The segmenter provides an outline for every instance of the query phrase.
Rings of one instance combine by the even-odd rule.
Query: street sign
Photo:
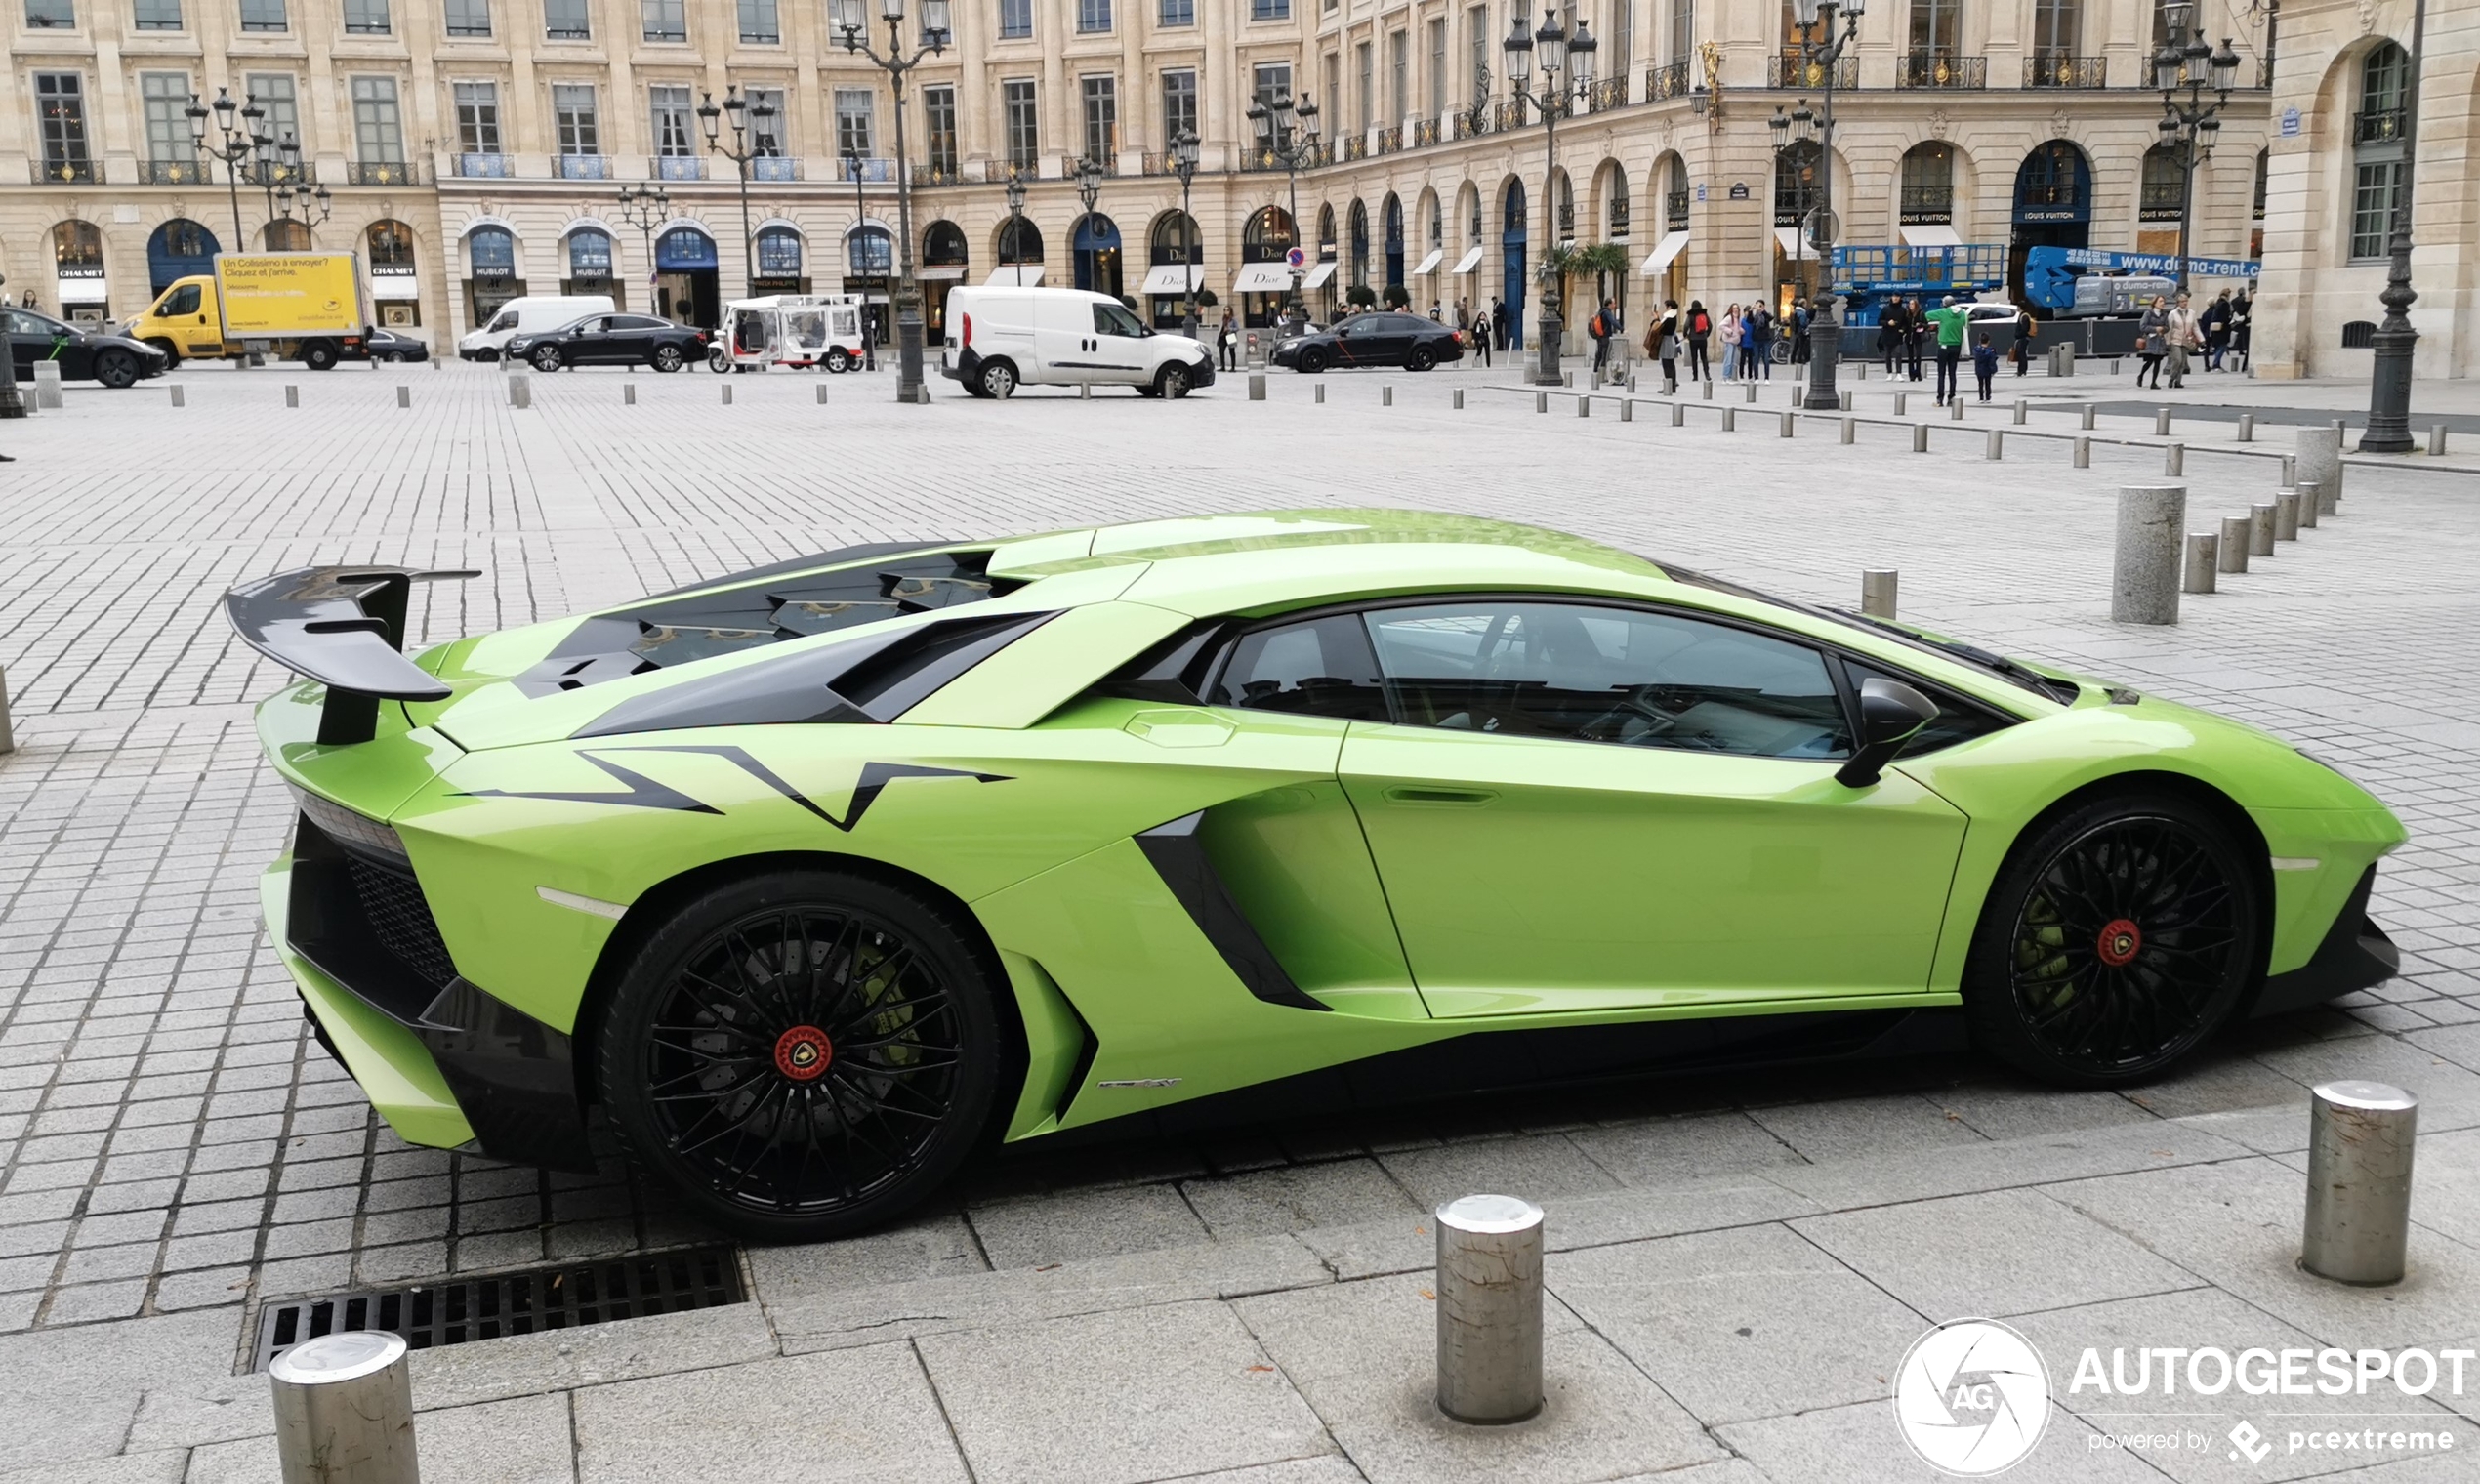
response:
[[[1745,182],[1735,182],[1729,186],[1728,199],[1735,201],[1742,201],[1750,199],[1750,189]]]
[[[2296,137],[2302,133],[2302,112],[2295,106],[2284,108],[2280,121],[2280,132],[2283,137]]]
[[[1303,249],[1296,246],[1290,249],[1286,256],[1288,265],[1292,268],[1299,268],[1304,266],[1306,262],[1306,257]]]

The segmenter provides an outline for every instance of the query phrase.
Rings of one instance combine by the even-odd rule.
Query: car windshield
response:
[[[1809,604],[1782,598],[1730,581],[1666,562],[1655,562],[1668,576],[1676,581],[1793,610],[1894,639],[1916,648],[1966,664],[2058,704],[2072,704],[2083,692],[2074,682],[2046,676],[2011,659],[1964,642],[1924,634],[1897,623],[1842,609]]]

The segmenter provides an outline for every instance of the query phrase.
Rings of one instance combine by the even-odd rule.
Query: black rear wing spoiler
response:
[[[328,686],[317,741],[324,746],[368,741],[374,736],[380,700],[444,700],[452,689],[401,654],[409,594],[413,582],[476,577],[479,571],[340,565],[296,569],[232,588],[224,598],[227,617],[246,644],[285,668]]]

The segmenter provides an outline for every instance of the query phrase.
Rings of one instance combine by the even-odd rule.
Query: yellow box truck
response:
[[[357,255],[348,253],[289,252],[217,255],[213,273],[179,278],[131,325],[127,333],[166,352],[176,363],[183,358],[237,357],[254,351],[299,361],[313,370],[331,369],[339,359],[367,359],[370,317]]]

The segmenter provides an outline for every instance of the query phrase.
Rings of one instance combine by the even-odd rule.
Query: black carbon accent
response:
[[[1256,997],[1269,1004],[1320,1011],[1330,1009],[1300,989],[1238,906],[1206,852],[1198,833],[1205,813],[1202,809],[1133,837],[1172,892],[1244,986]]]
[[[412,1027],[437,1063],[483,1154],[495,1159],[582,1173],[596,1170],[574,1065],[572,1038],[504,1003],[461,977],[452,979]]]

